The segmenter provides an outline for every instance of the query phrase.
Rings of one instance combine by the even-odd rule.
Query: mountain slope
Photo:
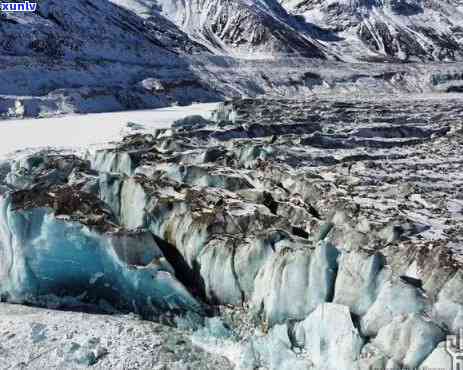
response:
[[[0,15],[0,117],[36,117],[73,112],[95,112],[155,108],[168,105],[221,100],[225,97],[270,95],[299,97],[322,91],[331,91],[342,85],[346,91],[375,91],[391,84],[394,91],[427,91],[443,81],[452,91],[461,91],[461,66],[451,64],[437,68],[447,71],[441,76],[436,76],[434,67],[422,64],[425,74],[403,69],[402,61],[444,61],[463,60],[462,6],[455,0],[386,0],[282,0],[284,8],[275,0],[103,0],[96,2],[85,0],[43,0],[34,14],[5,13]],[[367,75],[358,76],[359,65],[338,64],[331,60],[352,61],[400,62],[392,65],[392,73],[378,76],[375,71],[384,69],[378,64],[370,64]],[[317,73],[321,68],[333,76],[338,75],[337,68],[347,72],[348,78],[325,78]]]
[[[156,3],[162,14],[172,21],[193,38],[207,47],[216,54],[256,59],[278,57],[292,55],[314,58],[325,58],[327,54],[322,45],[301,30],[299,24],[275,0],[195,0],[189,1],[173,0],[160,0]],[[119,3],[125,3],[141,12],[140,3],[135,0],[115,0]],[[154,5],[151,9],[157,9]],[[144,1],[145,7],[148,2]]]
[[[177,62],[174,52],[179,51],[197,51],[202,50],[165,18],[158,16],[153,22],[144,22],[136,15],[107,1],[92,2],[83,0],[73,0],[67,1],[65,6],[60,2],[54,0],[42,1],[36,13],[29,14],[11,13],[3,13],[0,24],[0,32],[6,36],[0,46],[3,55],[28,56],[39,58],[43,56],[69,60],[81,58],[137,63],[155,63],[159,62],[171,64]]]
[[[302,16],[311,27],[316,29],[323,35],[330,35],[325,45],[337,53],[346,60],[370,59],[381,60],[393,59],[407,61],[446,61],[461,60],[463,56],[463,3],[457,0],[281,0],[282,4],[292,13]]]
[[[208,52],[205,48],[194,42],[171,22],[157,13],[146,19],[108,1],[69,0],[64,3],[56,0],[46,0],[41,2],[37,12],[30,14],[11,13],[0,16],[0,61],[2,65],[0,72],[0,107],[0,115],[27,116],[45,115],[49,112],[83,112],[121,110],[165,106],[176,102],[189,104],[193,100],[217,100],[217,94],[209,89],[191,70],[187,55]]]

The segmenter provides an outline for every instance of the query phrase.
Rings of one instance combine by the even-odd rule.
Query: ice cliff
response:
[[[201,312],[202,306],[175,277],[175,272],[164,256],[152,234],[143,230],[125,230],[114,223],[111,211],[94,194],[83,191],[80,184],[62,184],[73,180],[67,177],[82,175],[77,168],[86,164],[73,157],[59,158],[37,156],[28,160],[27,166],[33,171],[37,169],[55,165],[48,178],[42,178],[41,182],[25,184],[10,176],[12,183],[24,189],[3,188],[0,200],[1,215],[0,232],[2,264],[0,270],[1,282],[0,293],[5,301],[45,304],[50,300],[60,298],[63,306],[74,299],[101,304],[105,302],[120,309],[133,311],[149,317],[154,316],[163,310],[191,310]]]

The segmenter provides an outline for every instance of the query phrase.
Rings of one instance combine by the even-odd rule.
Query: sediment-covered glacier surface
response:
[[[225,365],[241,369],[323,369],[420,368],[450,361],[444,346],[447,337],[463,328],[461,313],[463,309],[461,263],[462,228],[461,122],[461,96],[444,95],[429,97],[403,96],[378,98],[335,96],[298,100],[243,99],[223,103],[208,120],[199,116],[178,120],[171,129],[135,130],[120,142],[79,155],[50,150],[19,156],[0,165],[1,292],[3,300],[58,308],[133,313],[176,326],[189,336],[187,342],[231,361]],[[209,368],[201,362],[197,368]]]

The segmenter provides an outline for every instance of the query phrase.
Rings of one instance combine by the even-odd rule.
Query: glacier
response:
[[[1,245],[2,257],[0,293],[5,301],[21,303],[46,304],[49,296],[62,297],[64,307],[67,297],[76,297],[85,302],[99,303],[105,301],[119,309],[132,311],[147,317],[159,315],[163,310],[189,310],[201,313],[203,309],[201,305],[175,277],[175,272],[165,257],[151,234],[145,231],[127,231],[114,229],[94,230],[88,225],[70,221],[68,216],[56,214],[46,206],[23,210],[14,195],[6,193],[1,195]],[[42,195],[35,193],[33,197]],[[66,189],[71,192],[76,190]]]
[[[336,370],[342,368],[365,370],[375,366],[426,368],[427,364],[448,363],[450,355],[442,348],[447,336],[460,330],[463,302],[459,294],[463,281],[459,272],[461,235],[456,215],[459,196],[454,190],[463,179],[459,176],[461,97],[445,95],[421,100],[411,96],[378,100],[343,95],[300,100],[238,99],[223,103],[207,118],[195,115],[181,119],[168,128],[127,126],[127,137],[105,146],[72,152],[48,149],[5,159],[0,166],[1,234],[1,296],[4,301],[67,309],[93,306],[101,310],[135,313],[145,319],[164,320],[189,334],[191,343],[215,356],[224,357],[238,369],[261,367],[277,370],[288,368]],[[441,212],[435,211],[444,199],[455,199]],[[418,163],[428,171],[417,179],[415,169]],[[453,182],[438,180],[445,169]],[[374,115],[379,103],[384,111]]]

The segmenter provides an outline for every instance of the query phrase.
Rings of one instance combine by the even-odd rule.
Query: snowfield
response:
[[[136,123],[138,128],[146,127],[146,129],[167,128],[176,120],[189,115],[203,115],[206,119],[217,105],[216,103],[207,103],[181,107],[172,107],[150,110],[131,111],[111,113],[102,113],[82,115],[68,115],[63,117],[40,119],[14,120],[0,121],[0,158],[19,150],[32,149],[38,149],[47,147],[69,149],[77,149],[91,145],[97,145],[121,139],[126,129],[131,129],[126,125],[130,122]]]
[[[0,369],[26,369],[30,370],[43,369],[69,370],[82,369],[151,369],[155,370],[168,369],[212,369],[232,369],[231,365],[225,358],[207,353],[198,347],[193,345],[189,338],[188,333],[163,325],[138,319],[135,315],[105,315],[53,310],[6,304],[0,304],[0,332],[2,336],[0,347]]]

